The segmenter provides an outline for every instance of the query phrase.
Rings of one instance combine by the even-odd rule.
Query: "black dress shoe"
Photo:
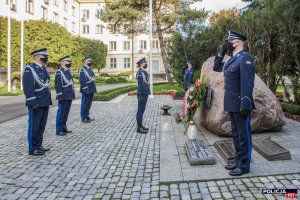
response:
[[[64,132],[58,132],[60,133],[56,133],[56,135],[60,136],[64,136],[68,134]]]
[[[63,132],[68,133],[72,133],[72,131],[68,130],[63,130]]]
[[[50,151],[50,148],[39,147],[39,151],[40,150],[45,152]]]
[[[241,175],[249,173],[249,170],[243,170],[239,168],[235,168],[235,169],[229,172],[229,175],[234,176],[241,176]]]
[[[83,119],[82,122],[86,123],[90,123],[91,121],[88,119]]]
[[[148,131],[143,129],[144,128],[138,128],[137,131],[137,133],[146,134],[148,133]]]
[[[236,163],[233,163],[225,165],[225,169],[229,170],[233,170],[233,169],[237,168],[237,164]]]
[[[45,154],[45,152],[38,149],[31,151],[29,151],[29,155],[38,156],[46,155]]]
[[[143,129],[147,131],[150,129],[148,128],[147,128],[143,126],[142,125],[142,129]]]
[[[87,119],[91,121],[96,120],[93,118],[88,117]]]

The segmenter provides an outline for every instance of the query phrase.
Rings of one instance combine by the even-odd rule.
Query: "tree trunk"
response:
[[[162,57],[165,70],[168,83],[171,85],[173,85],[173,83],[169,68],[169,63],[167,57],[166,50],[164,42],[163,36],[160,25],[157,25],[157,29],[159,38],[160,47],[161,51],[161,55]],[[152,63],[151,64],[152,66]]]

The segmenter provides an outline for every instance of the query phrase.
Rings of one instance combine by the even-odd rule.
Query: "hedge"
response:
[[[283,111],[288,113],[296,115],[300,115],[300,105],[293,104],[285,102],[282,102],[281,104]]]
[[[120,95],[131,91],[137,88],[137,86],[125,86],[127,87],[123,87],[114,89],[101,92],[95,94],[94,99],[96,101],[109,101],[114,98]]]

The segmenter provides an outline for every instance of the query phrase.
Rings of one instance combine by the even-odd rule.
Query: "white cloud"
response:
[[[243,2],[240,0],[202,0],[202,2],[200,2],[196,3],[191,6],[193,8],[200,9],[205,8],[205,10],[216,12],[217,12],[223,9],[230,9],[234,7],[238,8],[239,9],[244,7],[247,3]]]

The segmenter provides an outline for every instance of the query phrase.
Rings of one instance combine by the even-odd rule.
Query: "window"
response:
[[[87,20],[89,17],[89,10],[83,10],[82,12],[83,14],[82,15],[83,19]]]
[[[76,14],[76,10],[75,6],[72,6],[72,16],[75,16]]]
[[[140,49],[143,50],[147,49],[147,41],[145,40],[141,40],[140,43]]]
[[[110,45],[108,46],[110,46],[110,50],[113,51],[117,50],[117,42],[115,41],[110,41]]]
[[[97,9],[96,12],[96,13],[95,17],[99,19],[101,18],[102,10],[101,9]]]
[[[126,51],[130,50],[130,41],[123,41],[123,50]]]
[[[104,26],[102,25],[96,25],[96,34],[102,34],[103,32],[103,30]]]
[[[68,4],[67,0],[65,0],[63,1],[63,5],[64,11],[66,11],[67,13],[68,9]]]
[[[58,4],[59,0],[53,0],[53,4],[57,6],[58,6]]]
[[[67,29],[68,29],[68,25],[67,18],[64,18],[64,21],[63,26]]]
[[[47,8],[46,8],[42,6],[41,8],[42,14],[42,19],[47,20]]]
[[[34,12],[34,4],[33,0],[26,0],[26,12],[30,13],[31,14],[35,13]]]
[[[83,25],[83,34],[89,34],[89,25]]]
[[[111,27],[109,27],[109,32],[111,33],[115,33],[116,32],[116,28],[113,26]]]
[[[72,32],[75,32],[75,22],[72,22]]]
[[[124,58],[124,68],[130,68],[130,58]]]
[[[116,58],[110,58],[110,67],[111,69],[116,68]]]
[[[59,19],[59,17],[57,13],[53,12],[53,21],[54,23],[58,23]]]
[[[10,3],[11,10],[16,11],[16,0],[11,0]],[[8,5],[8,2],[7,3]]]
[[[152,40],[152,48],[154,49],[158,49],[159,48],[159,44],[158,40],[154,40],[153,42]]]

